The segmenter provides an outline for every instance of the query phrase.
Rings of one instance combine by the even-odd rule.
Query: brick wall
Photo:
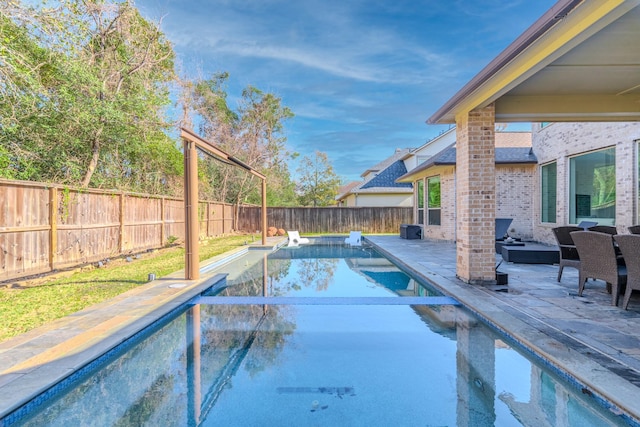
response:
[[[423,230],[423,237],[426,238],[453,241],[455,241],[456,221],[456,213],[455,209],[456,201],[455,174],[455,166],[449,166],[438,170],[434,170],[434,175],[440,175],[441,195],[441,226],[430,226],[425,224]]]
[[[533,238],[533,223],[531,214],[533,207],[533,199],[531,195],[535,189],[536,171],[536,164],[528,165],[497,165],[495,178],[496,192],[496,217],[503,218],[514,218],[509,232],[511,236],[529,240]],[[440,226],[424,226],[424,237],[443,240],[456,241],[456,199],[455,168],[451,166],[438,171],[441,181],[441,200],[442,214]]]
[[[495,111],[493,104],[470,112],[464,117],[456,118],[457,125],[456,132],[456,185],[457,227],[456,239],[457,247],[457,274],[462,280],[477,284],[495,282],[495,251],[494,247],[495,233],[495,197],[496,193],[495,182]]]
[[[572,156],[604,148],[615,147],[616,153],[616,214],[615,223],[620,233],[627,232],[627,226],[639,223],[636,184],[638,179],[637,142],[640,138],[640,122],[608,122],[606,123],[554,123],[542,128],[539,124],[534,124],[532,139],[533,149],[541,166],[553,161],[557,161],[557,212],[556,223],[541,223],[540,202],[540,183],[539,172],[537,175],[535,189],[533,193],[533,208],[534,240],[552,244],[556,243],[551,228],[568,224],[569,216],[569,161]]]
[[[509,236],[530,240],[534,237],[532,216],[533,202],[532,195],[535,191],[536,171],[537,167],[534,163],[525,165],[496,165],[496,218],[514,218],[509,230]]]

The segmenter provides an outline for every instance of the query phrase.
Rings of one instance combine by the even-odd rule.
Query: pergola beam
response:
[[[184,147],[184,190],[185,212],[185,279],[190,280],[195,280],[199,278],[199,251],[198,242],[199,232],[198,209],[198,188],[197,147],[223,162],[237,166],[260,178],[262,182],[262,244],[266,246],[267,226],[266,201],[266,177],[245,163],[235,158],[199,136],[189,129],[181,128],[181,136]]]

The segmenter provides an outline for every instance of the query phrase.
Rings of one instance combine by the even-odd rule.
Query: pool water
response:
[[[441,293],[407,275],[370,248],[346,248],[341,245],[324,245],[283,249],[267,255],[255,250],[217,269],[228,274],[226,282],[156,325],[154,330],[97,364],[74,383],[11,425],[206,426],[364,426],[379,425],[412,426],[590,426],[627,425],[624,419],[598,406],[591,397],[561,380],[560,376],[528,360],[522,353],[459,305],[428,303]],[[349,305],[339,304],[340,298],[351,298]],[[279,304],[262,304],[274,296]],[[408,304],[420,297],[425,304]],[[257,305],[254,297],[263,297]]]

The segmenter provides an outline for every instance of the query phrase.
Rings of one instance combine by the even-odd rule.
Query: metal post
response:
[[[185,216],[185,279],[190,280],[195,280],[199,278],[199,274],[198,221],[198,179],[197,156],[196,143],[190,141],[184,140],[184,174],[185,180],[184,184]]]
[[[262,177],[262,245],[266,245],[267,233],[267,192],[266,179]]]

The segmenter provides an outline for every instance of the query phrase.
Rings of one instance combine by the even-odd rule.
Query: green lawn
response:
[[[25,286],[9,288],[5,287],[0,288],[0,310],[2,322],[0,324],[0,342],[23,333],[56,319],[60,318],[111,298],[147,282],[148,274],[155,273],[157,278],[184,269],[184,248],[176,247],[163,249],[155,253],[146,253],[130,262],[115,260],[105,267],[79,271],[65,277],[61,275],[53,275],[49,278]],[[233,249],[253,240],[252,235],[237,235],[226,237],[211,239],[200,246],[200,261],[205,260]]]

